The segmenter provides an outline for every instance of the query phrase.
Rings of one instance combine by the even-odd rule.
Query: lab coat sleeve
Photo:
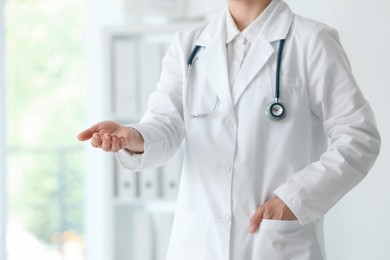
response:
[[[376,159],[380,149],[380,136],[377,130],[375,119],[370,106],[363,96],[352,74],[349,62],[339,41],[338,32],[324,25],[320,25],[312,36],[310,42],[307,53],[307,83],[312,115],[322,122],[324,132],[329,140],[329,145],[320,158],[292,176],[283,184],[275,190],[274,194],[281,198],[293,212],[302,224],[313,221],[321,217],[365,177]]]
[[[185,135],[182,104],[182,85],[184,64],[181,43],[178,32],[169,47],[166,54],[163,59],[161,76],[156,91],[149,97],[147,110],[138,124],[129,125],[134,128],[143,136],[144,142],[144,153],[141,155],[132,155],[122,150],[115,154],[117,158],[123,167],[135,171],[140,171],[146,168],[152,168],[160,166],[170,159],[179,147]]]

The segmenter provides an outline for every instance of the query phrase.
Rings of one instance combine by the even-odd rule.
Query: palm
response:
[[[126,137],[126,132],[125,128],[118,124],[114,122],[110,121],[103,121],[105,122],[101,122],[82,132],[78,135],[79,140],[84,141],[89,139],[92,138],[93,134],[97,133],[103,136],[104,134],[108,134],[119,137],[119,138],[124,137]]]
[[[100,148],[106,151],[116,152],[123,148],[126,148],[136,152],[143,152],[144,141],[143,138],[139,132],[133,129],[116,123],[111,121],[103,121],[85,130],[78,135],[78,139],[81,141],[85,141],[91,139],[91,144],[93,147]]]

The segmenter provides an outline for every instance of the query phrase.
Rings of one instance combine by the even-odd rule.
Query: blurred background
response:
[[[52,260],[164,260],[173,214],[182,159],[180,151],[165,167],[140,173],[127,172],[119,167],[112,155],[94,149],[77,141],[76,136],[79,131],[98,121],[110,119],[126,124],[138,121],[146,106],[148,96],[156,86],[159,75],[161,60],[175,31],[199,25],[219,14],[227,0],[0,0],[0,260],[35,259]],[[367,178],[328,213],[325,225],[328,260],[390,260],[388,241],[390,230],[390,190],[388,186],[390,179],[386,162],[390,154],[389,89],[387,75],[390,70],[390,32],[385,25],[390,23],[390,2],[382,0],[372,2],[348,0],[285,0],[295,12],[326,23],[337,29],[351,62],[356,77],[364,94],[374,109],[383,141],[381,155]]]
[[[5,27],[3,31],[5,54],[4,65],[6,90],[4,96],[6,112],[6,120],[1,125],[7,136],[6,157],[7,167],[4,175],[2,167],[2,177],[6,180],[7,194],[6,200],[2,199],[1,203],[5,205],[7,210],[6,231],[6,260],[35,259],[76,259],[83,259],[84,233],[83,207],[84,199],[84,152],[82,147],[75,139],[75,129],[80,128],[85,122],[84,98],[80,93],[85,88],[84,79],[84,59],[82,43],[83,3],[77,0],[60,0],[56,1],[36,0],[10,0],[5,3],[3,11]]]

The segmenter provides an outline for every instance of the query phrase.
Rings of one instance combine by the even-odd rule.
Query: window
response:
[[[82,92],[83,88],[82,15],[83,0],[8,0],[5,7],[6,38],[6,60],[5,68],[7,92],[6,100],[7,122],[7,183],[8,195],[7,244],[7,260],[34,259],[48,260],[67,259],[77,260],[83,257],[83,149],[76,139],[76,131],[81,128],[84,117]]]

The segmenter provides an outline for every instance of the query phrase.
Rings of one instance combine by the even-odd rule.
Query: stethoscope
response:
[[[284,45],[285,39],[281,39],[279,44],[276,67],[276,71],[275,90],[273,100],[266,108],[266,114],[268,118],[274,121],[278,121],[286,117],[287,110],[284,104],[280,100],[280,72],[282,56]],[[188,105],[190,88],[191,75],[191,71],[193,67],[194,61],[195,58],[201,48],[201,46],[196,45],[190,55],[188,61],[187,75],[187,79],[185,83],[186,99],[186,109],[188,113],[192,119],[199,118],[204,118],[208,116],[217,111],[220,103],[218,96],[216,98],[215,104],[213,108],[209,111],[202,113],[196,113],[190,110]]]

